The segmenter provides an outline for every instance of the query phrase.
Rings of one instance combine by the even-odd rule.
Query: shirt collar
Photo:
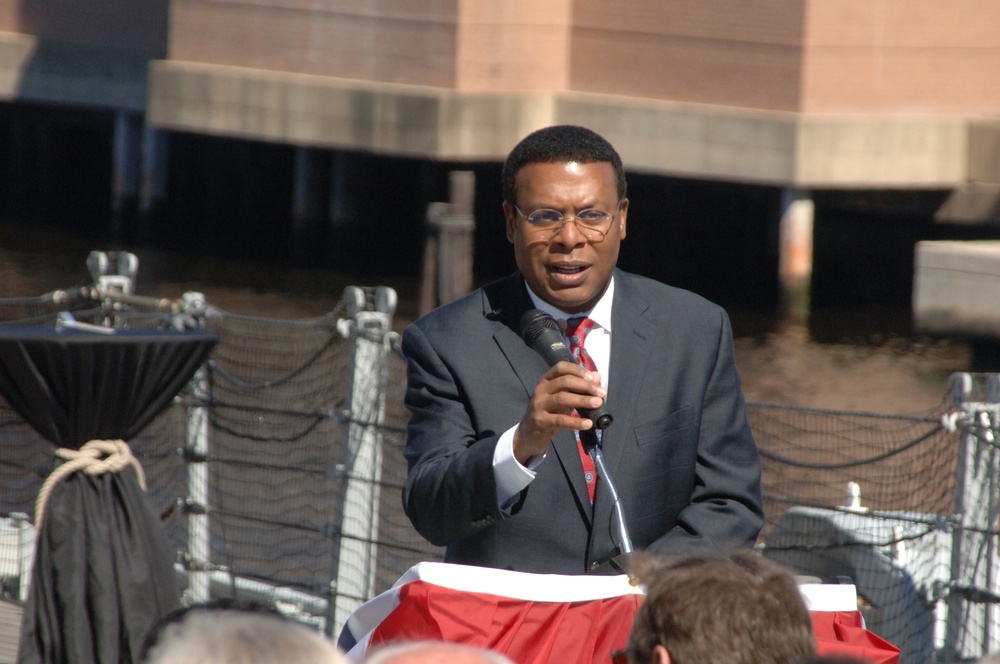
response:
[[[579,316],[587,316],[600,327],[611,332],[611,318],[614,289],[614,280],[612,276],[605,292],[593,308],[587,311],[571,314],[565,312],[543,301],[533,292],[529,286],[525,283],[530,298],[536,308],[548,314],[561,323],[565,323],[568,318]]]

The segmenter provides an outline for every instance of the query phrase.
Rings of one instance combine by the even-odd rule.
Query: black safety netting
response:
[[[297,321],[233,315],[206,303],[108,296],[92,288],[0,302],[1,324],[57,326],[69,311],[74,321],[106,326],[196,328],[219,335],[207,363],[164,413],[129,443],[148,474],[148,494],[176,551],[177,568],[188,597],[207,591],[212,597],[246,595],[271,602],[333,633],[352,606],[390,587],[413,563],[440,559],[442,552],[417,536],[402,511],[399,495],[406,471],[402,453],[407,415],[402,403],[406,371],[390,326],[375,336],[358,319],[378,310],[375,289],[363,288],[364,303],[342,304],[327,315]],[[869,629],[902,648],[902,662],[958,661],[995,649],[996,568],[996,397],[977,392],[921,413],[887,414],[809,409],[769,403],[748,403],[749,420],[762,455],[766,525],[759,542],[764,554],[820,582],[854,582]],[[0,400],[0,559],[0,580],[5,598],[21,598],[25,532],[30,532],[37,491],[54,464],[50,446]],[[358,373],[358,335],[368,341],[380,374],[373,381]],[[356,466],[358,442],[377,448],[375,473]],[[372,521],[364,536],[349,524],[352,514]],[[350,497],[361,495],[368,501],[350,505]]]

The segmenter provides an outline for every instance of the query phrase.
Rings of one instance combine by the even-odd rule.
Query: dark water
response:
[[[813,312],[807,322],[791,322],[771,307],[741,307],[725,303],[734,323],[737,358],[748,399],[814,407],[892,413],[911,412],[931,407],[943,399],[950,373],[970,370],[971,354],[969,345],[959,340],[925,338],[912,334],[908,308],[898,305],[833,305]],[[229,312],[277,318],[307,318],[333,311],[346,285],[392,286],[400,297],[394,326],[399,329],[416,315],[420,279],[405,274],[379,278],[370,274],[345,274],[331,269],[292,267],[286,262],[228,258],[134,244],[117,247],[93,238],[95,234],[0,220],[0,297],[37,296],[54,290],[90,284],[85,258],[93,250],[129,249],[139,257],[140,265],[136,288],[137,294],[174,299],[189,291],[203,292],[210,303]]]
[[[324,314],[334,309],[345,287],[352,285],[387,285],[396,289],[400,300],[398,316],[412,318],[415,314],[418,283],[415,278],[399,276],[386,280],[313,268],[296,268],[264,261],[217,257],[135,244],[110,243],[67,231],[34,225],[0,221],[0,297],[36,296],[55,290],[87,285],[92,282],[85,262],[90,251],[129,250],[139,258],[139,269],[135,287],[136,294],[154,297],[177,298],[187,291],[203,292],[210,303],[233,313],[279,318],[305,318]]]

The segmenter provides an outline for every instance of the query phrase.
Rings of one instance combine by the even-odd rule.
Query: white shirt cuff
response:
[[[497,443],[493,458],[493,467],[497,491],[497,502],[501,509],[505,509],[514,497],[530,484],[536,475],[535,469],[544,461],[545,455],[539,455],[529,458],[527,466],[521,464],[513,454],[513,439],[517,424],[502,434]]]

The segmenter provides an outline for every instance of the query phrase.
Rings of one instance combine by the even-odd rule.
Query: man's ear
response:
[[[671,659],[669,654],[664,646],[657,644],[653,650],[651,664],[671,664]]]
[[[625,239],[627,234],[626,231],[627,216],[629,201],[626,197],[621,202],[621,206],[619,212],[619,221],[620,227],[619,231],[620,239]]]
[[[506,201],[502,203],[505,218],[506,232],[507,238],[510,243],[513,243],[515,238],[516,222],[517,224],[516,214],[511,205]]]

